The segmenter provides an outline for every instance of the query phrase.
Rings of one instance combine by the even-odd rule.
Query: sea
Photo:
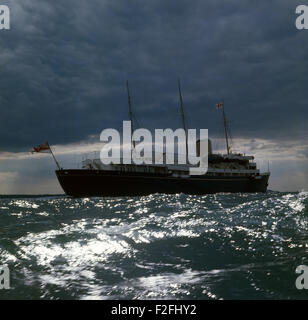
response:
[[[0,288],[0,299],[111,299],[115,300],[128,299],[199,299],[308,299],[308,290],[296,288],[296,279],[301,275],[295,272],[299,265],[308,265],[308,193],[303,191],[294,193],[270,191],[266,193],[246,194],[218,194],[199,196],[179,194],[174,195],[156,194],[140,197],[100,198],[71,198],[63,195],[53,196],[0,196],[0,266],[7,266],[9,271],[9,288]]]

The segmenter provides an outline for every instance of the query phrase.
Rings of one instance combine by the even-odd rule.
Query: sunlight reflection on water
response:
[[[3,298],[90,299],[158,299],[178,299],[281,298],[300,297],[300,293],[294,289],[294,271],[296,266],[307,261],[307,193],[286,193],[270,192],[266,194],[223,194],[200,196],[154,194],[147,197],[125,198],[96,198],[74,199],[66,197],[52,197],[21,199],[0,199],[0,218],[1,228],[0,251],[2,264],[8,264],[12,272],[12,288]]]

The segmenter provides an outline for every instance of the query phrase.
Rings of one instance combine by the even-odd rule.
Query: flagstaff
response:
[[[55,156],[48,142],[44,143],[46,144],[37,145],[39,146],[33,148],[32,153],[37,153],[42,152],[44,153],[45,151],[51,153],[52,156],[59,170],[63,170],[62,169],[55,157]]]
[[[61,170],[62,169],[59,164],[55,157],[53,152],[48,142],[45,143],[48,145],[48,146],[50,150],[50,152],[59,170]]]

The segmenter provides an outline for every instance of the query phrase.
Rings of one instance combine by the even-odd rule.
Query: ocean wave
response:
[[[298,193],[269,192],[264,194],[217,194],[200,196],[156,194],[144,197],[100,198],[73,199],[65,196],[0,197],[0,254],[2,264],[7,264],[12,272],[11,281],[12,289],[4,293],[0,298],[87,299],[158,299],[226,299],[303,298],[304,293],[295,289],[295,269],[297,265],[307,263],[307,209],[308,193],[303,191]]]

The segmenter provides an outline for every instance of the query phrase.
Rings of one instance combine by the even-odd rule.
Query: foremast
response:
[[[128,98],[129,114],[131,125],[131,137],[133,146],[135,149],[135,141],[133,139],[134,128],[133,121],[133,116],[131,100],[129,88],[128,79],[126,83],[127,89]]]

